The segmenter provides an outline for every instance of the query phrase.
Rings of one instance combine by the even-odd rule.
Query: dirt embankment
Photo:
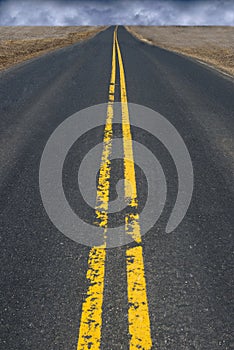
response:
[[[0,70],[7,68],[15,64],[40,55],[47,52],[76,43],[77,42],[90,38],[105,28],[106,27],[78,26],[56,27],[29,27],[0,27]]]
[[[178,52],[205,62],[216,68],[233,76],[234,76],[234,27],[222,26],[197,26],[193,27],[179,26],[128,26],[127,29],[139,39],[172,51]]]

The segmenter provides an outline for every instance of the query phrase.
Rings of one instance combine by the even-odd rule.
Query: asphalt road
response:
[[[165,208],[158,222],[142,239],[152,344],[152,349],[217,350],[231,349],[234,345],[232,334],[233,327],[232,286],[234,208],[233,204],[234,142],[234,90],[233,80],[192,60],[139,41],[131,36],[123,27],[118,27],[118,37],[125,70],[128,101],[148,107],[160,113],[172,123],[184,140],[189,151],[194,169],[194,192],[187,215],[174,232],[167,234],[165,228],[177,190],[176,170],[159,142],[147,135],[133,131],[133,138],[141,142],[157,156],[167,176],[169,190]],[[0,74],[0,146],[1,268],[0,291],[1,309],[0,349],[73,350],[77,348],[82,306],[87,290],[86,275],[90,248],[74,242],[62,234],[51,222],[43,206],[40,194],[38,178],[40,161],[46,142],[59,124],[72,114],[89,106],[107,102],[112,60],[112,45],[114,28],[110,27],[89,40],[28,61]],[[125,260],[126,247],[107,249],[101,345],[102,350],[129,349],[127,284]],[[83,153],[88,152],[90,142],[96,144],[102,140],[104,130],[99,128],[88,138],[83,138]],[[115,101],[120,101],[119,84],[119,72],[117,68],[117,75]],[[72,181],[69,177],[65,186],[73,190]]]

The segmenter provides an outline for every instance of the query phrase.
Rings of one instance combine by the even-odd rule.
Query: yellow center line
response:
[[[129,311],[128,310],[130,341],[129,346],[130,350],[140,349],[149,350],[152,346],[146,289],[143,255],[141,241],[138,207],[137,192],[131,132],[130,125],[124,69],[122,57],[117,37],[117,26],[113,37],[112,60],[112,68],[109,89],[109,100],[107,110],[107,118],[104,132],[102,157],[99,176],[96,200],[96,214],[97,224],[103,228],[103,235],[104,241],[102,246],[92,248],[89,253],[87,277],[89,284],[86,297],[82,307],[77,350],[99,350],[101,345],[102,311],[105,271],[106,249],[106,244],[105,240],[106,236],[108,221],[108,212],[110,181],[110,169],[111,171],[110,157],[112,149],[112,144],[113,132],[112,128],[113,116],[113,107],[115,90],[116,74],[116,48],[117,52],[120,74],[120,84],[122,116],[122,129],[123,135],[124,159],[125,198],[130,200],[130,208],[133,210],[125,216],[125,231],[133,237],[138,246],[126,249],[126,257]]]
[[[145,276],[143,254],[143,250],[141,244],[141,240],[139,219],[139,215],[137,212],[138,202],[133,152],[132,143],[132,138],[130,125],[125,76],[123,61],[117,36],[116,37],[116,44],[118,56],[120,75],[120,88],[121,96],[122,118],[122,126],[124,153],[124,167],[125,189],[125,198],[130,199],[130,206],[133,210],[132,213],[127,214],[125,218],[125,231],[133,236],[134,240],[139,244],[135,247],[126,249],[127,265],[128,297],[129,307],[128,311],[129,325],[129,333],[131,337],[129,346],[130,350],[141,349],[148,350],[152,348],[152,344],[150,328],[150,323],[147,297]]]
[[[112,60],[112,67],[110,84],[109,89],[109,100],[107,110],[107,117],[104,132],[102,157],[99,176],[96,200],[96,217],[98,221],[98,225],[103,228],[103,235],[104,241],[102,246],[91,248],[88,261],[88,269],[86,277],[89,284],[85,301],[83,302],[82,309],[79,331],[77,350],[86,350],[90,349],[95,350],[99,350],[101,344],[102,310],[104,286],[106,252],[105,236],[106,234],[108,219],[108,209],[110,180],[110,158],[112,146],[112,140],[113,132],[112,127],[114,95],[115,91],[116,71],[116,42],[115,40],[116,34],[115,30],[113,39]]]

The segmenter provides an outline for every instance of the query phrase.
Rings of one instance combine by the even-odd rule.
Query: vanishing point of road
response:
[[[22,349],[39,350],[110,350],[129,349],[230,350],[233,346],[232,332],[233,328],[232,284],[234,209],[233,202],[234,90],[233,79],[193,60],[137,40],[123,27],[109,27],[91,39],[50,53],[8,69],[0,74],[0,122],[1,138],[0,165],[1,247],[1,315],[0,348],[14,350]],[[75,242],[66,237],[52,224],[42,204],[39,186],[39,170],[42,153],[51,134],[67,118],[82,109],[103,103],[108,103],[106,124],[81,138],[79,147],[67,166],[64,186],[71,196],[77,194],[70,174],[74,174],[75,164],[96,144],[103,142],[103,151],[97,183],[97,198],[96,213],[101,227],[108,231],[108,204],[113,198],[111,176],[119,168],[109,163],[110,147],[114,133],[122,135],[124,156],[123,177],[132,183],[131,191],[125,186],[125,196],[130,198],[131,213],[126,214],[125,227],[134,237],[134,242],[117,248],[106,249],[105,245],[91,248]],[[177,192],[176,168],[162,144],[149,135],[131,127],[131,117],[126,106],[128,102],[148,107],[164,116],[177,130],[186,144],[192,161],[194,173],[194,188],[192,200],[185,218],[173,232],[166,234],[165,229]],[[168,189],[166,205],[160,218],[151,230],[141,237],[137,211],[144,197],[144,174],[134,167],[133,139],[142,142],[159,159],[166,175]],[[122,130],[114,130],[113,102],[122,102]],[[77,212],[87,209],[75,201]]]

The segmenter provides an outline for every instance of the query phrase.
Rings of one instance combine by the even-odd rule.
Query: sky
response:
[[[0,25],[109,25],[113,24],[134,25],[234,25],[234,0],[66,0],[0,0]]]

